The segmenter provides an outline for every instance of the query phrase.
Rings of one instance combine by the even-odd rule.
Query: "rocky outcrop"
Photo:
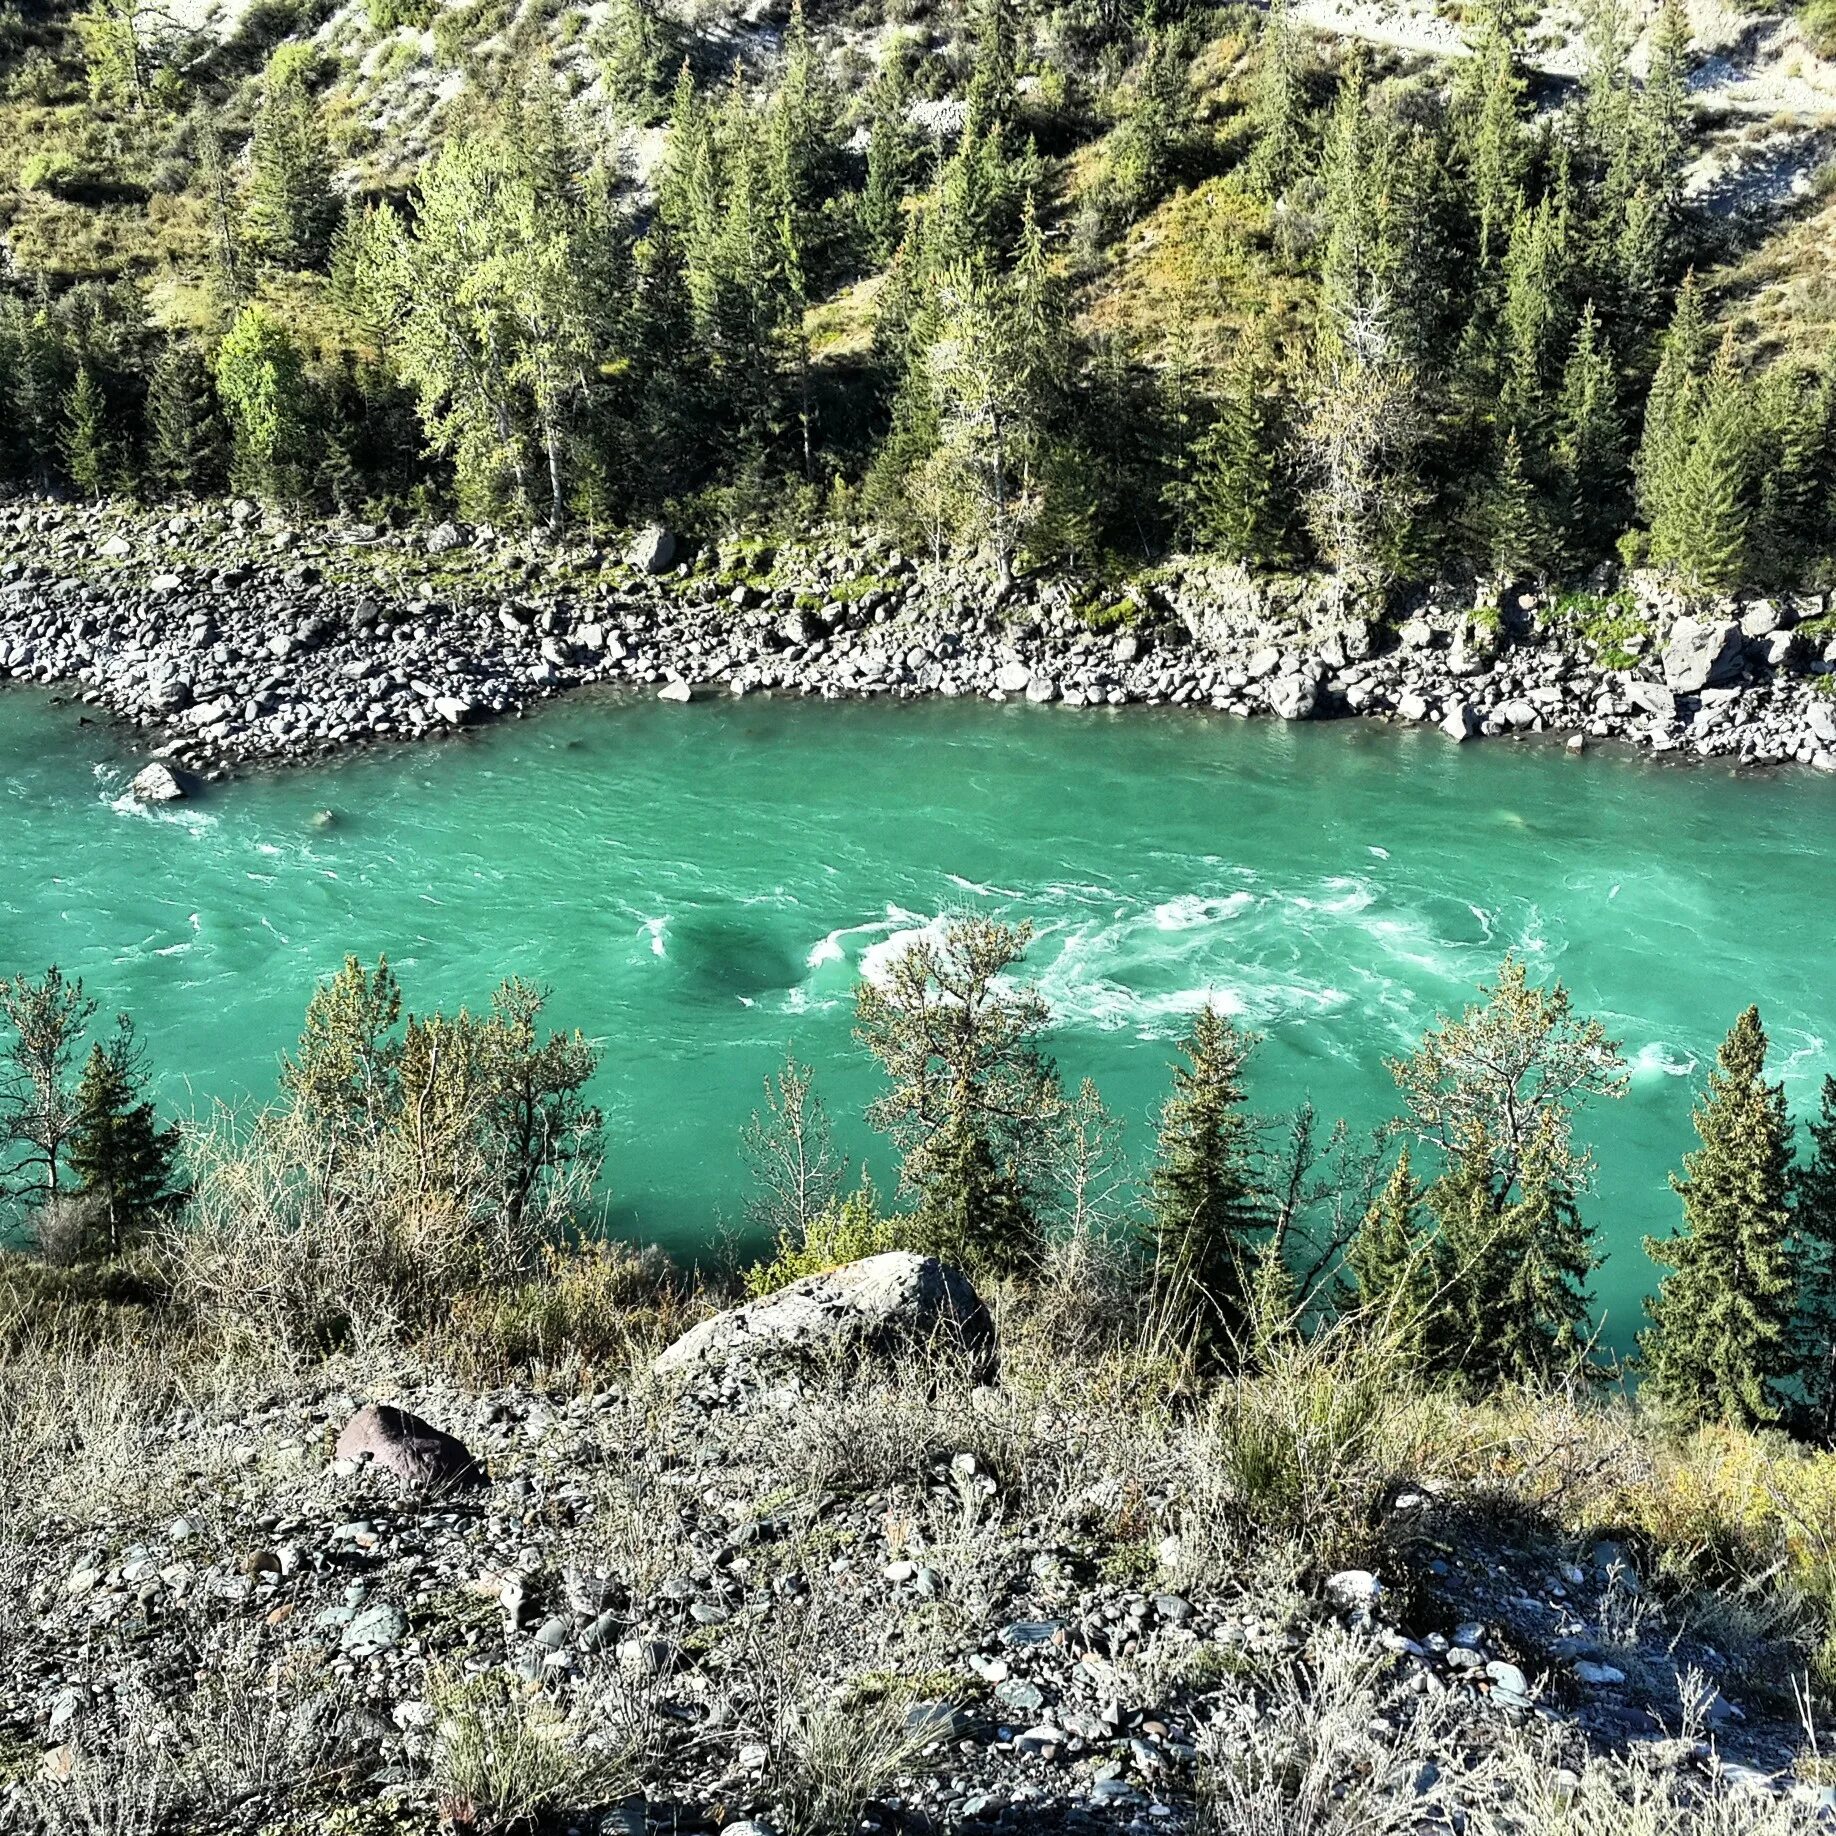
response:
[[[919,1350],[965,1361],[978,1377],[991,1378],[996,1368],[995,1334],[988,1312],[966,1276],[932,1257],[896,1250],[799,1280],[785,1288],[701,1322],[655,1358],[653,1369],[660,1376],[684,1379],[714,1377],[737,1366],[756,1371],[800,1364],[824,1366],[866,1357],[887,1358]]]

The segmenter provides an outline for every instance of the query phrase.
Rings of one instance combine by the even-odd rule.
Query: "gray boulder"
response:
[[[1626,698],[1640,711],[1666,722],[1676,719],[1676,693],[1664,684],[1635,679],[1626,683]]]
[[[676,537],[660,525],[649,525],[635,537],[628,551],[628,561],[633,569],[647,575],[660,575],[674,565],[677,553]]]
[[[994,1328],[986,1309],[967,1277],[933,1257],[895,1250],[809,1277],[698,1324],[658,1356],[652,1366],[657,1375],[691,1378],[718,1374],[736,1365],[754,1368],[893,1357],[921,1348],[937,1349],[962,1360],[979,1379],[992,1378],[996,1367]]]
[[[440,523],[427,533],[425,545],[426,551],[431,557],[449,553],[463,546],[466,538],[459,526],[449,521]]]
[[[143,803],[163,803],[183,800],[189,793],[187,781],[165,763],[155,761],[145,766],[131,781],[128,787],[130,795]]]
[[[460,1441],[409,1412],[390,1405],[371,1404],[359,1409],[349,1420],[336,1441],[335,1460],[359,1466],[371,1465],[418,1489],[443,1490],[473,1487],[487,1483],[484,1471]]]
[[[1284,720],[1292,721],[1309,719],[1317,708],[1319,691],[1317,679],[1308,674],[1296,672],[1279,676],[1269,685],[1268,698],[1271,711]]]
[[[1464,742],[1473,736],[1481,724],[1477,710],[1467,703],[1462,702],[1451,705],[1438,725],[1441,731],[1449,738],[1457,742]]]
[[[1743,636],[1739,623],[1733,620],[1705,621],[1687,617],[1676,620],[1661,657],[1665,684],[1677,693],[1690,694],[1727,682],[1738,675],[1742,658]]]

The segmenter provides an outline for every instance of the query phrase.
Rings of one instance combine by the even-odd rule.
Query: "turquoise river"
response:
[[[613,1227],[689,1250],[739,1222],[745,1198],[736,1141],[766,1073],[793,1045],[861,1154],[873,1147],[856,1119],[875,1082],[851,1038],[851,989],[864,967],[950,906],[969,904],[1037,922],[1032,969],[1057,1018],[1053,1049],[1068,1078],[1095,1077],[1145,1151],[1174,1039],[1194,1006],[1212,997],[1267,1037],[1252,1063],[1252,1099],[1270,1113],[1310,1096],[1322,1114],[1374,1122],[1391,1100],[1384,1063],[1516,948],[1612,1025],[1632,1068],[1628,1096],[1584,1118],[1600,1164],[1591,1210],[1611,1255],[1596,1284],[1608,1343],[1626,1343],[1651,1273],[1639,1240],[1675,1221],[1666,1174],[1690,1143],[1689,1108],[1707,1058],[1741,1006],[1759,1001],[1793,1105],[1802,1113],[1836,1055],[1831,929],[1836,880],[1836,786],[1802,774],[1737,781],[1724,773],[1345,723],[1294,726],[1173,712],[1108,714],[962,704],[572,702],[464,739],[221,786],[197,803],[149,813],[120,797],[133,764],[110,731],[30,693],[0,695],[5,874],[0,879],[0,965],[32,971],[53,960],[138,1021],[172,1108],[265,1097],[315,981],[348,953],[389,953],[415,1006],[481,1001],[512,970],[552,986],[552,1016],[600,1042]]]

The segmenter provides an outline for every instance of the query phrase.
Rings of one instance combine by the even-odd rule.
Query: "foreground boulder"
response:
[[[487,1483],[483,1469],[459,1440],[410,1413],[390,1405],[372,1405],[357,1410],[339,1435],[334,1459],[359,1465],[372,1464],[415,1489],[444,1490],[467,1488]]]
[[[672,533],[658,525],[651,525],[642,530],[633,541],[628,552],[628,562],[635,571],[652,576],[663,574],[675,563],[678,545]]]
[[[996,1368],[995,1333],[986,1309],[967,1277],[933,1257],[895,1250],[804,1279],[698,1324],[656,1358],[652,1369],[665,1376],[716,1375],[737,1364],[754,1367],[885,1357],[929,1349],[963,1361],[978,1380],[991,1380]]]

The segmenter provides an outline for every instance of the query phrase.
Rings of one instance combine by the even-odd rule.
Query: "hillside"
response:
[[[1827,171],[1836,68],[1817,54],[1820,15],[1741,15],[1719,6],[1556,13],[1296,4],[1267,19],[1251,8],[904,11],[529,4],[155,7],[100,0],[86,12],[13,4],[0,18],[0,184],[11,308],[0,319],[0,367],[18,486],[159,501],[233,487],[294,510],[618,527],[660,516],[694,538],[864,520],[914,548],[1101,573],[1193,549],[1251,565],[1321,567],[1359,593],[1445,568],[1580,578],[1601,561],[1655,559],[1701,589],[1819,587],[1831,548]],[[1736,333],[1717,382],[1718,319]]]

